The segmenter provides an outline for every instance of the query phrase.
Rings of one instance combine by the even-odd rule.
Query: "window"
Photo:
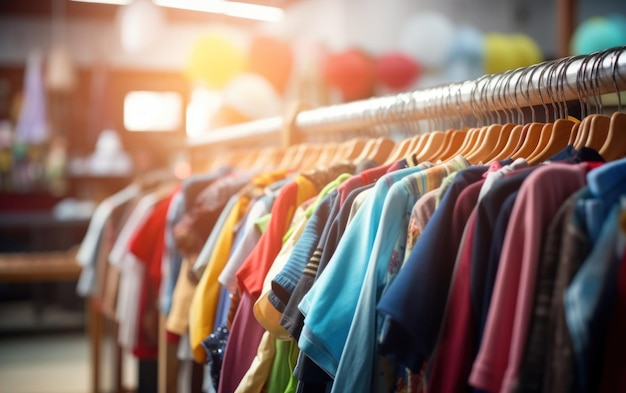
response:
[[[124,98],[124,127],[129,131],[137,131],[141,132],[150,131],[164,132],[171,131],[175,131],[181,128],[182,120],[183,101],[182,97],[179,93],[175,92],[137,91],[131,91],[126,94]]]

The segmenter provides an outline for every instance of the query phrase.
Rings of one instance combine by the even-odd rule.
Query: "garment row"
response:
[[[119,344],[141,359],[156,358],[158,311],[167,315],[168,341],[180,344],[180,356],[207,365],[204,391],[231,392],[379,392],[460,391],[472,388],[482,391],[614,391],[624,371],[619,333],[624,324],[624,250],[620,200],[625,191],[626,160],[607,162],[592,148],[567,146],[548,160],[532,167],[525,158],[503,158],[488,165],[472,165],[462,154],[437,164],[422,160],[415,154],[382,166],[365,159],[358,167],[349,161],[312,171],[217,169],[177,183],[133,184],[102,203],[94,215],[78,257],[84,267],[78,292],[96,298],[102,312],[119,322]]]

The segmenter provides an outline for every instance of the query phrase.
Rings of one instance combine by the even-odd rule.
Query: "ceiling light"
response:
[[[130,4],[133,0],[71,0],[75,2],[96,3],[101,4],[122,5],[126,5]]]
[[[271,22],[279,22],[284,16],[284,11],[280,8],[262,5],[232,1],[220,0],[152,0],[157,5],[172,8],[187,10],[221,14],[233,17],[243,18]],[[77,2],[81,2],[120,5],[129,5],[134,0],[71,0]]]
[[[229,16],[250,19],[272,22],[278,22],[284,17],[284,11],[280,8],[254,4],[231,1],[217,0],[153,0],[155,4],[160,6],[187,10],[221,14]]]

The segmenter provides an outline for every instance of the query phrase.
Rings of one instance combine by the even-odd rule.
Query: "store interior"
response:
[[[214,392],[210,376],[196,354],[186,360],[176,359],[180,343],[166,340],[163,304],[153,304],[158,352],[139,355],[120,338],[125,327],[115,310],[106,312],[105,268],[86,262],[84,249],[103,202],[134,185],[168,185],[168,200],[193,177],[215,173],[223,165],[257,170],[268,162],[310,169],[341,156],[337,144],[353,139],[383,138],[390,143],[383,161],[371,151],[367,157],[380,164],[404,157],[401,142],[414,136],[480,124],[555,122],[557,118],[582,120],[585,114],[598,113],[610,116],[623,110],[626,70],[618,68],[626,59],[611,51],[582,62],[582,70],[569,75],[566,67],[580,64],[581,57],[568,63],[565,57],[587,55],[626,45],[626,2],[619,0],[389,0],[22,0],[0,2],[0,393]],[[317,146],[312,150],[288,149],[306,142]],[[545,73],[543,68],[524,69],[549,61],[553,65]],[[199,247],[185,255],[185,260],[199,258]],[[537,95],[517,91],[534,89],[533,78],[538,78]],[[238,391],[268,391],[265,384]],[[273,391],[296,392],[295,386],[280,389],[273,385]],[[556,80],[573,81],[569,91]],[[158,293],[169,282],[164,273]],[[262,156],[278,147],[279,156]],[[220,231],[207,232],[202,244]]]

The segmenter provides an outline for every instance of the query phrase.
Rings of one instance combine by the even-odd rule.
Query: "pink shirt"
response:
[[[574,165],[554,163],[538,169],[527,178],[520,189],[511,217],[505,238],[482,343],[470,376],[470,385],[488,392],[510,392],[515,383],[525,347],[528,327],[534,299],[537,268],[544,233],[557,209],[566,198],[585,185],[585,177],[588,167],[586,163]]]

